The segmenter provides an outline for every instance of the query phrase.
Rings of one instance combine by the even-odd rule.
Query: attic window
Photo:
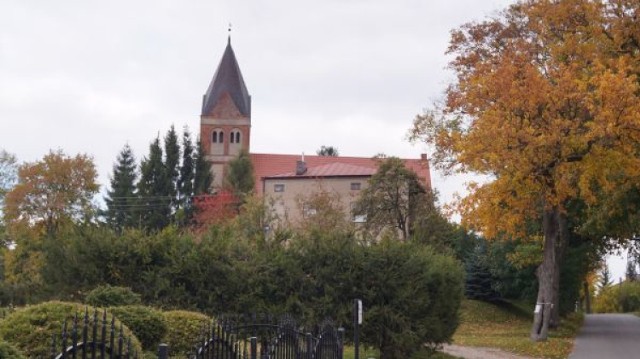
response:
[[[361,183],[359,182],[352,182],[350,185],[350,189],[354,191],[358,191],[361,190]]]
[[[275,184],[274,187],[274,192],[284,192],[285,190],[285,185],[283,184]]]

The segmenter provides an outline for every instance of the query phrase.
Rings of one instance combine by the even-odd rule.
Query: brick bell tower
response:
[[[200,139],[207,159],[211,164],[212,172],[214,176],[213,187],[218,189],[222,186],[227,163],[238,155],[241,150],[249,151],[251,120],[251,99],[245,84],[229,38],[223,56],[203,98],[200,126]]]

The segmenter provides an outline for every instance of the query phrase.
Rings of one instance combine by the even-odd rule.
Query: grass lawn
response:
[[[550,331],[549,339],[545,342],[536,343],[529,340],[529,334],[532,321],[532,308],[506,303],[499,306],[478,301],[465,300],[462,304],[460,319],[461,323],[453,337],[453,343],[466,346],[475,346],[499,348],[513,353],[535,357],[546,358],[567,358],[573,347],[573,340],[582,323],[583,316],[575,314],[563,320],[558,329]]]
[[[426,351],[415,354],[411,359],[455,359],[458,358],[444,353],[438,352],[430,355],[430,357]],[[379,354],[377,350],[369,348],[370,349],[365,349],[361,346],[359,355],[360,359],[379,358]],[[344,351],[344,359],[354,359],[354,347],[350,346],[345,346]]]

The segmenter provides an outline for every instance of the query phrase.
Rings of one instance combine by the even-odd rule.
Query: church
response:
[[[345,209],[350,208],[361,190],[366,188],[368,179],[377,171],[377,162],[372,158],[358,157],[304,156],[293,154],[252,153],[250,149],[251,135],[251,97],[243,78],[229,37],[226,47],[216,71],[203,97],[200,125],[200,135],[201,143],[214,176],[213,188],[221,188],[225,175],[226,164],[233,159],[243,150],[249,153],[254,169],[255,193],[272,199],[277,213],[292,220],[304,215],[298,205],[299,198],[319,190],[333,192],[340,198]],[[417,173],[426,188],[431,188],[430,172],[426,154],[417,159],[403,159],[405,166]]]

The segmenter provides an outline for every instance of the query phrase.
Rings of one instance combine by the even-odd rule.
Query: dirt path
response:
[[[455,345],[445,345],[442,351],[448,354],[465,359],[535,359],[531,357],[521,356],[506,352],[500,349],[479,347],[471,347]]]

